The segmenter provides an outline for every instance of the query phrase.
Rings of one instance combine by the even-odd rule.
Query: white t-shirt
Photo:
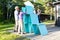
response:
[[[18,20],[18,11],[16,10],[15,9],[14,14],[15,20]]]

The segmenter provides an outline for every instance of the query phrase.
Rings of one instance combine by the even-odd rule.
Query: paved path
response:
[[[38,35],[37,36],[33,35],[31,37],[31,35],[26,37],[30,38],[32,40],[60,40],[60,27],[56,27],[53,25],[48,25],[47,28],[49,32],[48,35],[44,36]]]
[[[34,33],[30,34],[24,34],[23,36],[31,39],[32,40],[60,40],[60,27],[56,27],[53,25],[47,25],[47,28],[49,32],[48,35],[45,36],[37,35],[32,34]]]

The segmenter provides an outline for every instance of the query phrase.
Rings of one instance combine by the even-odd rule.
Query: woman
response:
[[[23,33],[23,13],[20,9],[19,18],[19,22],[18,33],[24,34]]]

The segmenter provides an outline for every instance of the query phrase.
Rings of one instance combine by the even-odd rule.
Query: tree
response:
[[[56,1],[54,0],[44,0],[46,1],[42,0],[37,0],[37,3],[38,1],[41,5],[42,3],[42,5],[45,9],[41,10],[43,11],[44,10],[45,15],[46,14],[49,14],[50,15],[50,19],[52,19],[53,13],[53,7],[52,2]]]
[[[7,6],[7,2],[6,1],[8,0],[0,0],[0,5],[1,9],[0,10],[2,11],[4,18],[3,16],[3,20],[7,18],[4,17],[6,17],[7,9],[6,4]],[[1,14],[1,13],[0,12],[0,14]]]
[[[11,21],[12,19],[14,19],[14,8],[16,5],[23,5],[23,1],[22,0],[19,0],[17,1],[17,0],[0,0],[0,21],[10,20]],[[11,20],[10,20],[11,19]]]

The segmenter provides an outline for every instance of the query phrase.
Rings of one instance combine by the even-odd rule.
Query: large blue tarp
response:
[[[24,8],[22,8],[23,12],[25,12],[24,10],[26,10],[26,14],[23,16],[23,19],[24,31],[28,33],[32,31],[33,31],[35,35],[40,34],[43,36],[47,34],[48,34],[48,32],[45,24],[43,24],[39,23],[38,18],[38,17],[35,13],[34,15],[34,10],[31,6],[27,6]]]

